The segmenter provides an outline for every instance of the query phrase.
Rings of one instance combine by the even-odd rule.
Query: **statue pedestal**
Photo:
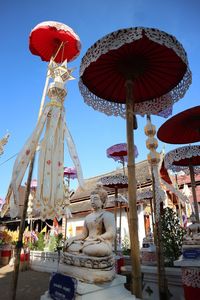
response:
[[[91,257],[83,255],[79,255],[79,256],[63,252],[61,257],[61,261],[59,265],[59,272],[74,278],[83,282],[98,284],[111,281],[115,278],[115,258],[113,254],[107,257]]]
[[[78,281],[77,289],[76,293],[75,300],[92,300],[96,299],[107,300],[134,300],[138,299],[127,290],[124,288],[124,284],[126,280],[126,276],[116,275],[115,279],[111,282],[104,283],[98,284],[91,284]],[[48,292],[46,292],[45,295],[41,296],[40,300],[49,300],[53,299],[48,296]]]
[[[124,288],[124,284],[126,280],[126,278],[125,277],[120,275],[116,275],[115,279],[111,282],[104,283],[100,284],[91,284],[80,282],[78,284],[76,298],[74,299],[79,300],[92,300],[96,299],[107,300],[114,300],[112,299],[119,300],[132,300],[136,299],[129,291]]]
[[[85,268],[87,267],[82,268],[77,266],[68,265],[61,263],[59,265],[59,272],[82,281],[84,282],[98,284],[110,281],[112,281],[115,276],[115,269],[114,267],[102,269],[97,269]]]

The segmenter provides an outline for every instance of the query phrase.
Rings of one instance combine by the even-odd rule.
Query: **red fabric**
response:
[[[1,257],[11,257],[11,250],[1,250]]]
[[[195,166],[199,166],[200,164],[200,156],[193,156],[190,158],[185,158],[178,161],[174,161],[173,164],[173,165],[180,166],[188,166],[190,165]],[[200,146],[199,147],[200,149]]]
[[[160,171],[160,175],[162,179],[166,181],[168,184],[172,184],[172,182],[167,171],[167,170],[164,165],[164,161],[163,160],[162,165]]]
[[[184,285],[183,284],[184,290],[185,300],[196,300],[200,299],[200,288],[195,288]]]
[[[22,254],[24,253],[20,254],[20,261],[29,261],[30,259],[30,253],[28,253]]]
[[[82,76],[82,81],[92,93],[103,99],[115,102],[126,103],[126,96],[125,83],[127,79],[127,74],[136,68],[142,70],[139,76],[134,80],[133,91],[133,96],[136,103],[153,99],[161,96],[172,90],[182,79],[186,71],[187,67],[180,57],[171,49],[167,47],[150,40],[145,36],[142,38],[129,44],[125,44],[117,49],[113,50],[101,55],[96,61],[91,63],[85,70]],[[124,73],[121,68],[125,69]]]
[[[184,144],[198,142],[200,141],[200,106],[196,106],[196,107],[191,108],[184,111],[174,116],[165,122],[159,129],[157,133],[157,135],[158,139],[164,142],[172,144]]]
[[[48,26],[41,26],[32,31],[29,38],[29,48],[32,54],[40,56],[43,61],[50,61],[51,57],[55,54],[62,42],[65,42],[64,48],[60,50],[58,54],[55,59],[55,62],[60,63],[67,59],[67,61],[73,60],[80,52],[80,42],[76,39],[77,38],[70,33],[72,32],[62,30],[58,30],[54,27]]]

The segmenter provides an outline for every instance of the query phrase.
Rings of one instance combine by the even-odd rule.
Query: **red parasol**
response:
[[[159,129],[157,133],[157,136],[161,141],[172,144],[183,144],[199,142],[200,140],[200,106],[196,106],[186,110],[174,116],[165,122]]]
[[[92,107],[109,115],[118,115],[126,117],[127,123],[128,172],[129,215],[132,265],[133,278],[132,282],[133,286],[132,292],[140,299],[142,293],[138,235],[135,176],[135,164],[133,151],[134,147],[133,132],[133,125],[134,113],[143,114],[159,114],[181,98],[183,97],[191,82],[191,77],[186,54],[181,44],[177,41],[175,37],[164,32],[156,29],[140,27],[135,27],[116,31],[105,36],[88,49],[81,62],[79,87],[85,102]]]
[[[43,22],[34,27],[30,34],[29,39],[29,48],[32,54],[40,56],[43,61],[50,61],[53,55],[55,56],[54,61],[57,63],[61,63],[66,60],[69,62],[75,59],[79,55],[81,47],[80,40],[74,31],[68,26],[62,23],[51,21]]]
[[[196,166],[200,166],[200,146],[198,145],[195,145],[191,146],[186,146],[174,149],[166,154],[164,160],[166,169],[172,169],[170,170],[177,172],[181,170],[185,171],[186,167],[190,167],[189,168],[190,173],[192,190],[194,205],[195,213],[197,221],[199,221],[199,217],[198,206],[195,187],[194,168]],[[200,170],[199,168],[195,168],[198,173]]]

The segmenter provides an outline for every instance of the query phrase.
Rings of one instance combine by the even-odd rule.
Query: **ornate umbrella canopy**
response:
[[[196,106],[186,110],[174,116],[166,121],[159,129],[157,133],[158,139],[164,142],[172,144],[183,144],[199,142],[200,140],[200,106]]]
[[[133,114],[159,114],[163,111],[172,106],[173,103],[183,97],[191,82],[191,74],[188,65],[186,54],[181,44],[177,41],[175,37],[157,29],[138,27],[119,30],[109,34],[96,42],[86,53],[81,62],[79,87],[86,103],[95,109],[103,112],[109,115],[115,115],[126,116],[127,124],[128,168],[128,180],[130,184],[128,186],[129,202],[129,219],[132,262],[133,276],[132,282],[133,286],[132,292],[140,299],[142,292],[141,292],[139,251],[137,217],[136,198],[135,175],[135,166],[133,150],[134,141],[133,138]]]
[[[109,115],[118,115],[125,116],[126,91],[125,84],[128,79],[134,82],[132,89],[135,105],[134,112],[140,114],[157,114],[164,110],[183,97],[191,82],[191,74],[188,65],[187,56],[182,46],[175,37],[157,29],[140,27],[122,29],[111,33],[96,42],[86,53],[82,60],[80,71],[80,80],[79,84],[81,93],[84,97],[84,101],[95,109],[103,112]]]
[[[121,174],[115,174],[117,175],[110,176],[106,176],[101,178],[100,180],[103,186],[110,188],[117,189],[127,188],[128,186],[128,177]]]
[[[197,200],[195,186],[194,167],[196,167],[196,173],[200,173],[200,167],[199,169],[200,163],[200,148],[199,144],[194,146],[186,146],[178,148],[175,149],[167,153],[164,159],[165,164],[166,168],[170,169],[173,171],[177,172],[181,170],[185,171],[185,169],[189,169],[186,167],[189,167],[190,174],[191,180],[192,192],[193,196],[195,213],[197,221],[199,221],[199,216]]]
[[[198,145],[192,145],[194,146],[189,145],[191,146],[186,146],[177,148],[167,153],[164,158],[165,167],[168,169],[170,169],[175,172],[182,170],[184,171],[188,166],[200,166],[200,146]]]
[[[132,282],[133,286],[132,292],[140,299],[142,292],[140,277],[141,277],[140,268],[137,217],[135,175],[135,166],[133,150],[134,145],[133,134],[133,118],[134,114],[159,114],[163,111],[172,106],[173,103],[183,97],[191,82],[191,74],[188,65],[187,56],[181,44],[177,41],[175,37],[157,29],[139,27],[123,29],[111,33],[99,40],[92,46],[87,51],[81,62],[79,87],[85,102],[96,110],[112,115],[126,117],[127,123],[128,172],[128,180],[130,184],[128,186],[129,202],[129,212],[130,218],[129,227],[131,245],[132,267],[134,273]]]
[[[77,172],[75,168],[73,167],[65,167],[64,170],[64,177],[67,177],[69,179],[73,179],[77,178]]]
[[[80,40],[77,34],[68,26],[62,23],[51,21],[46,21],[41,23],[34,27],[30,34],[29,39],[29,48],[32,54],[40,56],[43,61],[50,61],[53,55],[55,56],[54,61],[57,63],[61,63],[67,59],[68,62],[74,60],[78,56],[80,52],[81,46]]]
[[[118,161],[122,163],[127,162],[128,160],[127,144],[125,143],[119,143],[121,144],[116,144],[110,147],[106,150],[107,157],[112,158],[116,161]],[[134,152],[136,158],[138,155],[138,151],[136,146],[134,144]]]

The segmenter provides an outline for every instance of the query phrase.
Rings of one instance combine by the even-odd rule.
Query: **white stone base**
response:
[[[75,299],[78,300],[92,300],[96,299],[107,300],[134,300],[138,299],[127,290],[124,288],[124,284],[126,280],[124,276],[118,275],[117,275],[115,279],[111,282],[106,283],[102,284],[94,284],[84,283],[79,281],[78,283],[76,295]],[[45,293],[45,294],[41,296],[40,300],[49,300],[53,299],[48,296],[48,292]]]
[[[108,282],[113,280],[115,276],[115,270],[114,265],[112,268],[100,269],[94,269],[83,267],[79,267],[60,263],[59,266],[59,272],[69,276],[77,279],[81,281],[86,282],[90,284],[92,283],[97,284],[103,283],[104,282]]]

